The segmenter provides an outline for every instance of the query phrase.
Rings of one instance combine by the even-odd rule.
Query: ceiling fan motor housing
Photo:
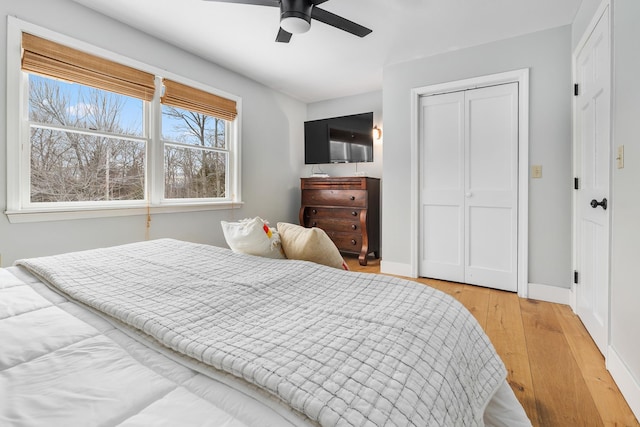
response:
[[[299,33],[306,32],[310,28],[311,14],[313,3],[308,0],[281,0],[280,4],[281,26],[283,29],[291,33]]]

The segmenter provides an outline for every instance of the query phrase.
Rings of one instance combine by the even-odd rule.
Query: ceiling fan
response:
[[[280,28],[276,37],[277,42],[285,43],[289,42],[293,34],[298,34],[303,33],[309,30],[311,25],[311,18],[363,38],[373,31],[359,24],[317,7],[317,5],[322,4],[328,0],[207,0],[220,2],[245,4],[276,7],[280,7]]]

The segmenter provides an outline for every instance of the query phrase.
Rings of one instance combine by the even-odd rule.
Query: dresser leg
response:
[[[359,264],[363,266],[366,266],[367,264],[367,253],[365,253],[361,252],[359,255],[358,260],[359,258]]]

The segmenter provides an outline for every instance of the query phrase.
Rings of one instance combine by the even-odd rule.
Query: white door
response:
[[[576,288],[576,311],[602,353],[606,355],[608,319],[609,265],[609,210],[604,202],[609,199],[610,149],[610,63],[609,16],[607,8],[586,42],[576,57],[575,66],[578,89],[575,107],[576,150],[577,174],[579,181],[579,188],[576,199],[576,269],[578,273]]]
[[[512,291],[517,291],[518,117],[518,83],[506,84],[421,98],[420,113],[420,194],[421,198],[420,237],[420,276],[468,283]]]
[[[464,230],[465,224],[464,218],[465,162],[464,156],[465,146],[465,97],[462,91],[448,94],[420,97],[420,204],[421,208],[420,223],[420,276],[459,282],[464,282],[465,278],[464,250],[465,238]]]

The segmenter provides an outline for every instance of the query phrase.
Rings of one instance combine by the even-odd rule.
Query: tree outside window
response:
[[[30,195],[32,203],[132,200],[146,200],[147,137],[145,133],[143,108],[144,101],[107,91],[29,74],[30,163]],[[222,119],[171,106],[162,105],[162,142],[164,149],[164,199],[179,199],[225,198],[227,194],[229,153],[227,138],[228,121]]]
[[[164,170],[164,198],[169,199],[196,198],[225,198],[227,191],[228,155],[227,138],[227,121],[222,119],[171,106],[162,105],[162,111],[164,154],[165,165]]]

